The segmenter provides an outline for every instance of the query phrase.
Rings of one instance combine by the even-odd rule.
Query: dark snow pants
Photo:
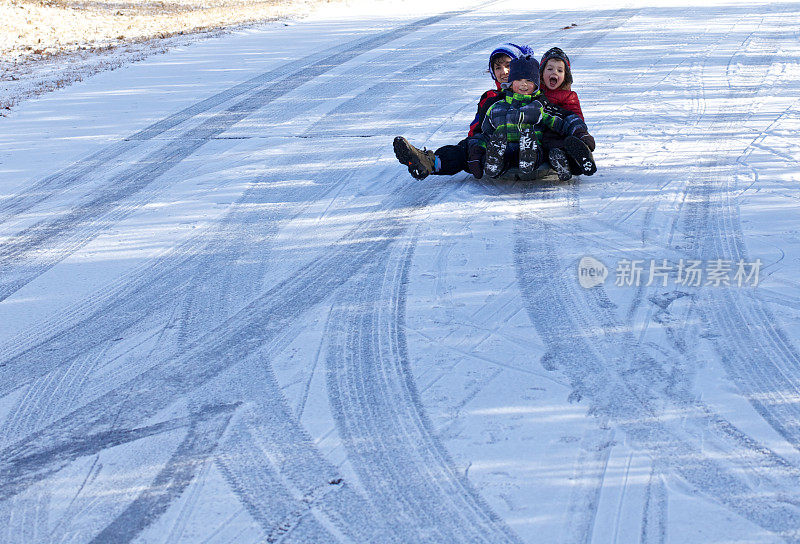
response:
[[[465,139],[454,145],[448,145],[441,147],[434,152],[437,157],[439,157],[441,165],[439,171],[435,172],[436,175],[453,175],[463,171],[468,172],[467,164],[468,156],[467,139]]]

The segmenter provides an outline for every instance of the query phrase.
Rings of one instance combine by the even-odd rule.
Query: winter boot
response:
[[[570,166],[566,155],[563,150],[555,148],[549,150],[548,156],[548,160],[552,168],[557,174],[560,181],[566,181],[571,179],[572,175],[570,171]]]
[[[574,136],[568,136],[565,140],[565,150],[567,155],[575,161],[581,170],[581,173],[590,176],[596,172],[597,168],[593,157],[586,144],[581,140]]]
[[[493,178],[497,177],[504,171],[504,164],[505,154],[507,147],[507,140],[505,132],[496,131],[491,137],[487,145],[484,167],[484,173]]]
[[[532,129],[525,129],[520,132],[519,153],[519,166],[521,179],[530,179],[533,175],[540,162],[540,148],[536,140]]]
[[[405,138],[399,136],[394,139],[393,145],[395,154],[399,162],[407,166],[410,174],[416,179],[421,180],[434,172],[435,157],[434,152],[426,149],[420,150],[409,143]]]

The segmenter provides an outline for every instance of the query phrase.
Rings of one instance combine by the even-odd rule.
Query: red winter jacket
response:
[[[576,114],[583,120],[584,118],[580,105],[578,96],[574,91],[562,89],[549,90],[546,86],[542,85],[542,89],[547,99],[552,103]]]

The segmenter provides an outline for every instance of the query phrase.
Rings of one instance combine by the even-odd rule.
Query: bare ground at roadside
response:
[[[97,72],[115,68],[203,36],[214,35],[232,27],[286,18],[297,18],[308,14],[317,6],[329,0],[0,0],[0,116],[22,100],[71,84]]]

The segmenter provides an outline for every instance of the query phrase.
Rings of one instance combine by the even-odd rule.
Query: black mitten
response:
[[[543,107],[541,103],[537,101],[534,101],[519,108],[519,117],[518,124],[522,124],[535,125],[540,122],[542,117]]]
[[[595,141],[593,137],[586,131],[577,131],[574,135],[582,141],[588,147],[591,152],[595,152]]]

